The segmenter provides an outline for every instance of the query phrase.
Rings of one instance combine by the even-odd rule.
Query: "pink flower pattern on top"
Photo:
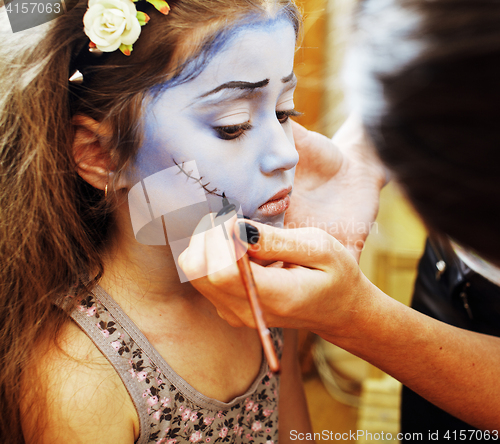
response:
[[[198,404],[196,399],[176,385],[176,380],[169,380],[169,376],[161,371],[162,364],[154,361],[140,348],[126,330],[103,304],[92,293],[82,300],[72,315],[78,323],[78,315],[93,319],[94,330],[109,346],[108,354],[114,354],[114,359],[121,358],[126,365],[126,370],[119,373],[122,379],[126,378],[137,386],[140,399],[144,401],[144,409],[148,414],[149,430],[141,430],[141,434],[146,433],[148,438],[145,442],[158,444],[207,443],[245,443],[262,444],[278,442],[278,405],[279,377],[267,370],[259,381],[254,384],[254,390],[246,394],[246,398],[239,398],[227,404],[227,408],[221,409],[222,404],[217,401]],[[274,343],[280,357],[282,352],[282,331],[278,329],[271,329]],[[83,326],[82,327],[92,339],[92,334]]]

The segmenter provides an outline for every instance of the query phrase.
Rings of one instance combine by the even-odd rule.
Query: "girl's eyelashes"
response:
[[[234,125],[222,126],[213,127],[218,137],[224,140],[232,140],[236,139],[242,135],[245,131],[250,130],[253,126],[248,122],[244,122],[246,123]]]
[[[276,111],[276,116],[280,123],[283,124],[287,122],[290,116],[291,117],[297,117],[302,115],[302,113],[293,109],[291,110]]]
[[[213,128],[219,138],[225,140],[233,140],[238,138],[244,134],[244,133],[252,128],[251,122],[246,122],[242,124],[219,126],[214,126]],[[276,116],[279,122],[282,124],[286,123],[290,117],[295,117],[300,116],[303,114],[293,109],[291,110],[276,111]]]

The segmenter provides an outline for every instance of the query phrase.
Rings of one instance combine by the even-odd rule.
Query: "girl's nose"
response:
[[[294,142],[291,128],[289,123],[282,125],[277,119],[272,125],[262,142],[262,152],[260,165],[261,171],[265,174],[272,174],[276,171],[281,170],[289,170],[295,167],[298,162],[299,158]]]

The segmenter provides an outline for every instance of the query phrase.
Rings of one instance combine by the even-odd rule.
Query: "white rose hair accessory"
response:
[[[84,28],[85,34],[89,37],[90,41],[89,47],[104,52],[112,52],[118,49],[124,54],[129,56],[133,49],[133,45],[137,40],[141,32],[141,26],[144,26],[150,19],[148,15],[141,11],[137,11],[133,0],[89,0],[88,9],[83,18]],[[157,10],[166,15],[170,12],[170,8],[167,2],[163,0],[146,0],[154,6]]]

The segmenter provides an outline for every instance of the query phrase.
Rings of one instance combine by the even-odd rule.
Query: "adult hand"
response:
[[[260,293],[266,320],[271,326],[295,328],[304,328],[331,336],[333,330],[341,332],[353,325],[353,317],[356,313],[356,306],[369,297],[367,289],[372,285],[363,275],[352,255],[332,236],[319,228],[281,229],[251,221],[252,227],[259,229],[258,242],[248,246],[248,254],[252,257],[275,265],[265,266],[252,262],[251,267]],[[192,238],[189,247],[179,256],[179,264],[188,278],[202,275],[206,275],[190,282],[216,306],[219,314],[233,326],[247,325],[255,328],[254,321],[236,264],[217,271],[224,249],[220,248],[221,237],[214,235],[210,230]],[[225,223],[227,233],[239,233],[239,226],[245,227],[245,221],[236,222],[236,216]],[[255,241],[257,236],[247,236]]]
[[[353,114],[347,120],[332,140],[315,132],[309,131],[295,122],[292,123],[296,148],[300,155],[300,159],[296,169],[295,182],[291,205],[286,214],[285,223],[288,228],[297,228],[311,226],[321,228],[338,239],[351,253],[359,261],[360,254],[378,211],[380,190],[386,181],[386,171],[366,139],[361,123]]]

